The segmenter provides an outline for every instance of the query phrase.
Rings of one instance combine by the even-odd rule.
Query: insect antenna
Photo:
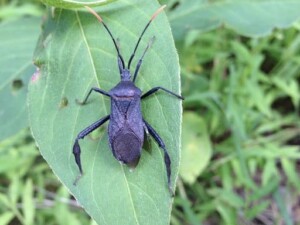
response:
[[[155,39],[155,36],[153,36],[150,40],[146,47],[146,48],[143,53],[142,56],[138,62],[136,69],[134,73],[133,79],[133,83],[135,82],[138,72],[142,63],[142,61],[147,51],[152,45]]]
[[[105,28],[109,34],[113,41],[115,47],[117,51],[118,57],[121,62],[122,66],[122,70],[123,69],[125,68],[125,64],[123,58],[120,53],[120,51],[115,39],[112,34],[111,32],[100,16],[100,15],[96,13],[93,9],[87,6],[84,7],[89,10],[89,12],[95,16],[98,20],[101,24],[102,23]]]
[[[133,58],[134,58],[136,51],[143,36],[145,32],[151,23],[162,10],[163,12],[163,9],[167,6],[165,5],[161,6],[160,8],[155,11],[150,20],[146,25],[139,38],[136,45],[134,50],[129,60],[128,65],[128,69],[130,69],[130,66]]]

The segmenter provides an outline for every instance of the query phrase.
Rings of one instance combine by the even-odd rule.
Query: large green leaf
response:
[[[1,54],[0,63],[0,121],[0,141],[11,135],[15,134],[18,131],[28,125],[27,116],[27,112],[25,102],[26,102],[27,86],[30,76],[34,73],[34,67],[32,63],[32,56],[38,35],[40,19],[35,18],[24,18],[14,21],[4,22],[0,24],[0,50]]]
[[[117,0],[40,0],[44,3],[51,6],[62,8],[79,8],[83,6],[95,6],[104,5]]]
[[[199,0],[195,1],[183,1],[175,10],[171,11],[169,16],[172,27],[173,33],[176,39],[182,39],[187,32],[193,30],[207,31],[216,28],[223,24],[233,29],[237,32],[243,35],[254,37],[267,35],[275,28],[285,28],[289,26],[300,18],[300,1],[296,0],[242,0],[219,0],[215,1],[205,0]]]
[[[109,100],[101,95],[93,93],[89,101],[84,107],[75,103],[75,99],[83,99],[91,87],[99,87],[105,90],[109,90],[119,82],[120,78],[117,65],[116,51],[109,36],[102,25],[92,15],[85,11],[78,11],[58,10],[47,17],[34,59],[36,64],[41,68],[41,73],[32,80],[29,87],[29,115],[33,135],[42,154],[54,172],[91,216],[100,224],[128,225],[139,224],[169,224],[171,206],[172,200],[167,187],[167,180],[163,154],[156,143],[151,144],[151,154],[143,150],[141,159],[136,169],[132,173],[126,165],[121,165],[113,156],[108,145],[108,137],[105,128],[98,141],[88,137],[80,143],[82,151],[81,157],[84,171],[84,175],[79,181],[77,186],[72,185],[79,172],[72,153],[72,148],[76,135],[93,122],[110,113]],[[163,12],[153,22],[147,31],[132,63],[136,64],[150,38],[155,34],[156,40],[152,47],[146,55],[136,83],[144,92],[155,86],[162,86],[180,94],[179,64],[169,25],[166,17]],[[119,1],[100,8],[101,15],[113,34],[120,39],[121,52],[127,61],[144,26],[149,20],[152,14],[159,6],[155,1],[140,2],[138,0],[129,2]],[[172,96],[160,92],[142,102],[143,117],[154,127],[164,140],[172,160],[172,183],[174,188],[179,166],[180,144],[181,102]]]

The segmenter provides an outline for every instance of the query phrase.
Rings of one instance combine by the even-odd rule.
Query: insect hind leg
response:
[[[168,185],[169,191],[172,197],[174,197],[174,191],[172,190],[171,177],[171,160],[169,155],[167,151],[164,143],[160,136],[158,134],[150,124],[143,119],[143,121],[148,130],[150,134],[154,139],[162,150],[163,150],[164,154],[164,160],[166,168],[167,174]]]
[[[150,134],[146,125],[144,124],[146,123],[143,123],[144,133],[144,141],[143,148],[150,154],[152,154],[152,150],[151,139]]]
[[[80,174],[78,176],[74,182],[73,184],[76,185],[78,181],[81,177],[83,174],[80,155],[81,153],[80,145],[79,144],[79,140],[82,139],[93,131],[98,128],[106,122],[110,117],[110,115],[107,115],[89,126],[80,132],[77,136],[74,143],[73,148],[73,152],[75,159],[75,161],[79,169]]]

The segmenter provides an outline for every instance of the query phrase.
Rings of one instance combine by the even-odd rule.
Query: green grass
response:
[[[193,111],[206,121],[214,152],[211,162],[193,185],[189,185],[180,183],[179,193],[176,199],[173,212],[173,224],[197,224],[201,221],[206,224],[289,224],[296,223],[297,215],[290,209],[299,207],[295,199],[299,198],[299,178],[298,173],[300,133],[299,114],[299,99],[300,63],[299,59],[300,43],[299,30],[295,27],[284,31],[276,31],[269,37],[257,39],[243,38],[225,29],[221,29],[192,37],[192,44],[186,45],[181,43],[179,53],[181,57],[183,88],[183,94],[186,98],[184,105],[185,111]]]

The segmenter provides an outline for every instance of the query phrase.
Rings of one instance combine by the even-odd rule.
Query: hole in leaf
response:
[[[171,11],[177,8],[180,4],[180,3],[181,2],[177,1],[175,2],[171,5],[170,10]]]
[[[15,79],[17,80],[13,80],[12,85],[12,90],[15,92],[20,90],[23,86],[23,81],[20,79]]]
[[[65,97],[64,96],[61,100],[60,104],[60,108],[63,108],[68,106],[68,99]]]

